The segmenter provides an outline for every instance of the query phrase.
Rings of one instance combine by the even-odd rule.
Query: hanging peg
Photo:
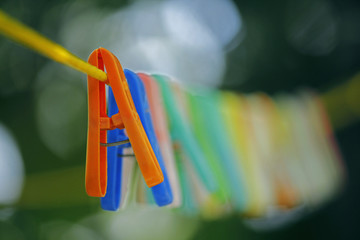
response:
[[[108,78],[106,82],[100,82],[94,78],[88,75],[88,116],[89,114],[87,148],[86,173],[85,179],[86,181],[86,190],[89,196],[102,197],[106,195],[107,179],[107,156],[106,147],[100,145],[100,143],[107,143],[107,130],[112,130],[116,128],[121,129],[125,128],[141,171],[144,177],[146,184],[150,187],[160,184],[164,179],[161,169],[142,125],[133,102],[125,76],[121,66],[117,58],[110,52],[102,47],[94,51],[89,57],[88,62],[102,70],[107,69]],[[105,83],[111,86],[113,91],[116,102],[120,112],[110,117],[107,116],[106,109]]]

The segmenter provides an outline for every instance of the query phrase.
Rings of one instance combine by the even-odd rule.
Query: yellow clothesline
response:
[[[0,10],[0,33],[13,40],[53,60],[87,74],[101,81],[106,81],[107,77],[106,73],[84,61],[68,51],[68,50],[43,36],[32,29],[21,23]]]

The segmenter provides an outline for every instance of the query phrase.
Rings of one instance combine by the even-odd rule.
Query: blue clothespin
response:
[[[136,74],[129,70],[125,69],[124,71],[135,106],[148,138],[161,169],[164,176],[164,181],[161,183],[151,188],[152,193],[155,201],[158,206],[164,206],[172,203],[173,197],[165,166],[155,134],[151,119],[150,111],[144,87],[142,82]],[[107,193],[101,200],[101,205],[104,210],[118,210],[120,199],[121,181],[122,149],[129,146],[125,145],[108,148],[108,179]],[[121,141],[127,139],[123,130],[116,129],[108,131],[108,142],[112,142]],[[117,106],[110,87],[109,88],[109,98],[108,115],[111,116],[111,114],[117,113]],[[116,148],[115,152],[109,152]],[[116,108],[112,109],[114,104]]]
[[[108,180],[107,189],[105,197],[101,197],[101,206],[104,210],[115,211],[119,208],[121,197],[122,163],[123,148],[131,147],[130,142],[122,145],[118,146],[107,147],[108,176]],[[117,142],[125,140],[129,138],[125,135],[124,129],[115,129],[113,130],[108,130],[107,137],[107,142]],[[108,92],[108,116],[110,117],[115,114],[119,112],[113,93],[109,85]]]

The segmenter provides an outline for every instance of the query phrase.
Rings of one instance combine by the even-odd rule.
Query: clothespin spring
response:
[[[133,154],[118,154],[118,157],[135,157],[135,155]]]
[[[130,142],[129,139],[125,140],[116,142],[108,143],[100,143],[100,146],[107,147],[117,146],[129,143]]]

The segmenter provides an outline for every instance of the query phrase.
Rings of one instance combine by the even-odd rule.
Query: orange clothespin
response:
[[[102,70],[106,68],[108,78],[106,82],[101,82],[94,78],[88,75],[88,131],[87,148],[86,171],[86,190],[89,196],[100,197],[105,196],[107,184],[107,147],[117,143],[106,143],[107,130],[112,130],[116,128],[122,129],[125,128],[141,171],[147,185],[151,187],[163,182],[164,178],[161,170],[138,115],[122,68],[117,58],[110,52],[102,47],[93,51],[89,57],[88,62]],[[111,118],[106,115],[106,103],[105,84],[111,85],[117,105],[120,113],[113,115]]]

